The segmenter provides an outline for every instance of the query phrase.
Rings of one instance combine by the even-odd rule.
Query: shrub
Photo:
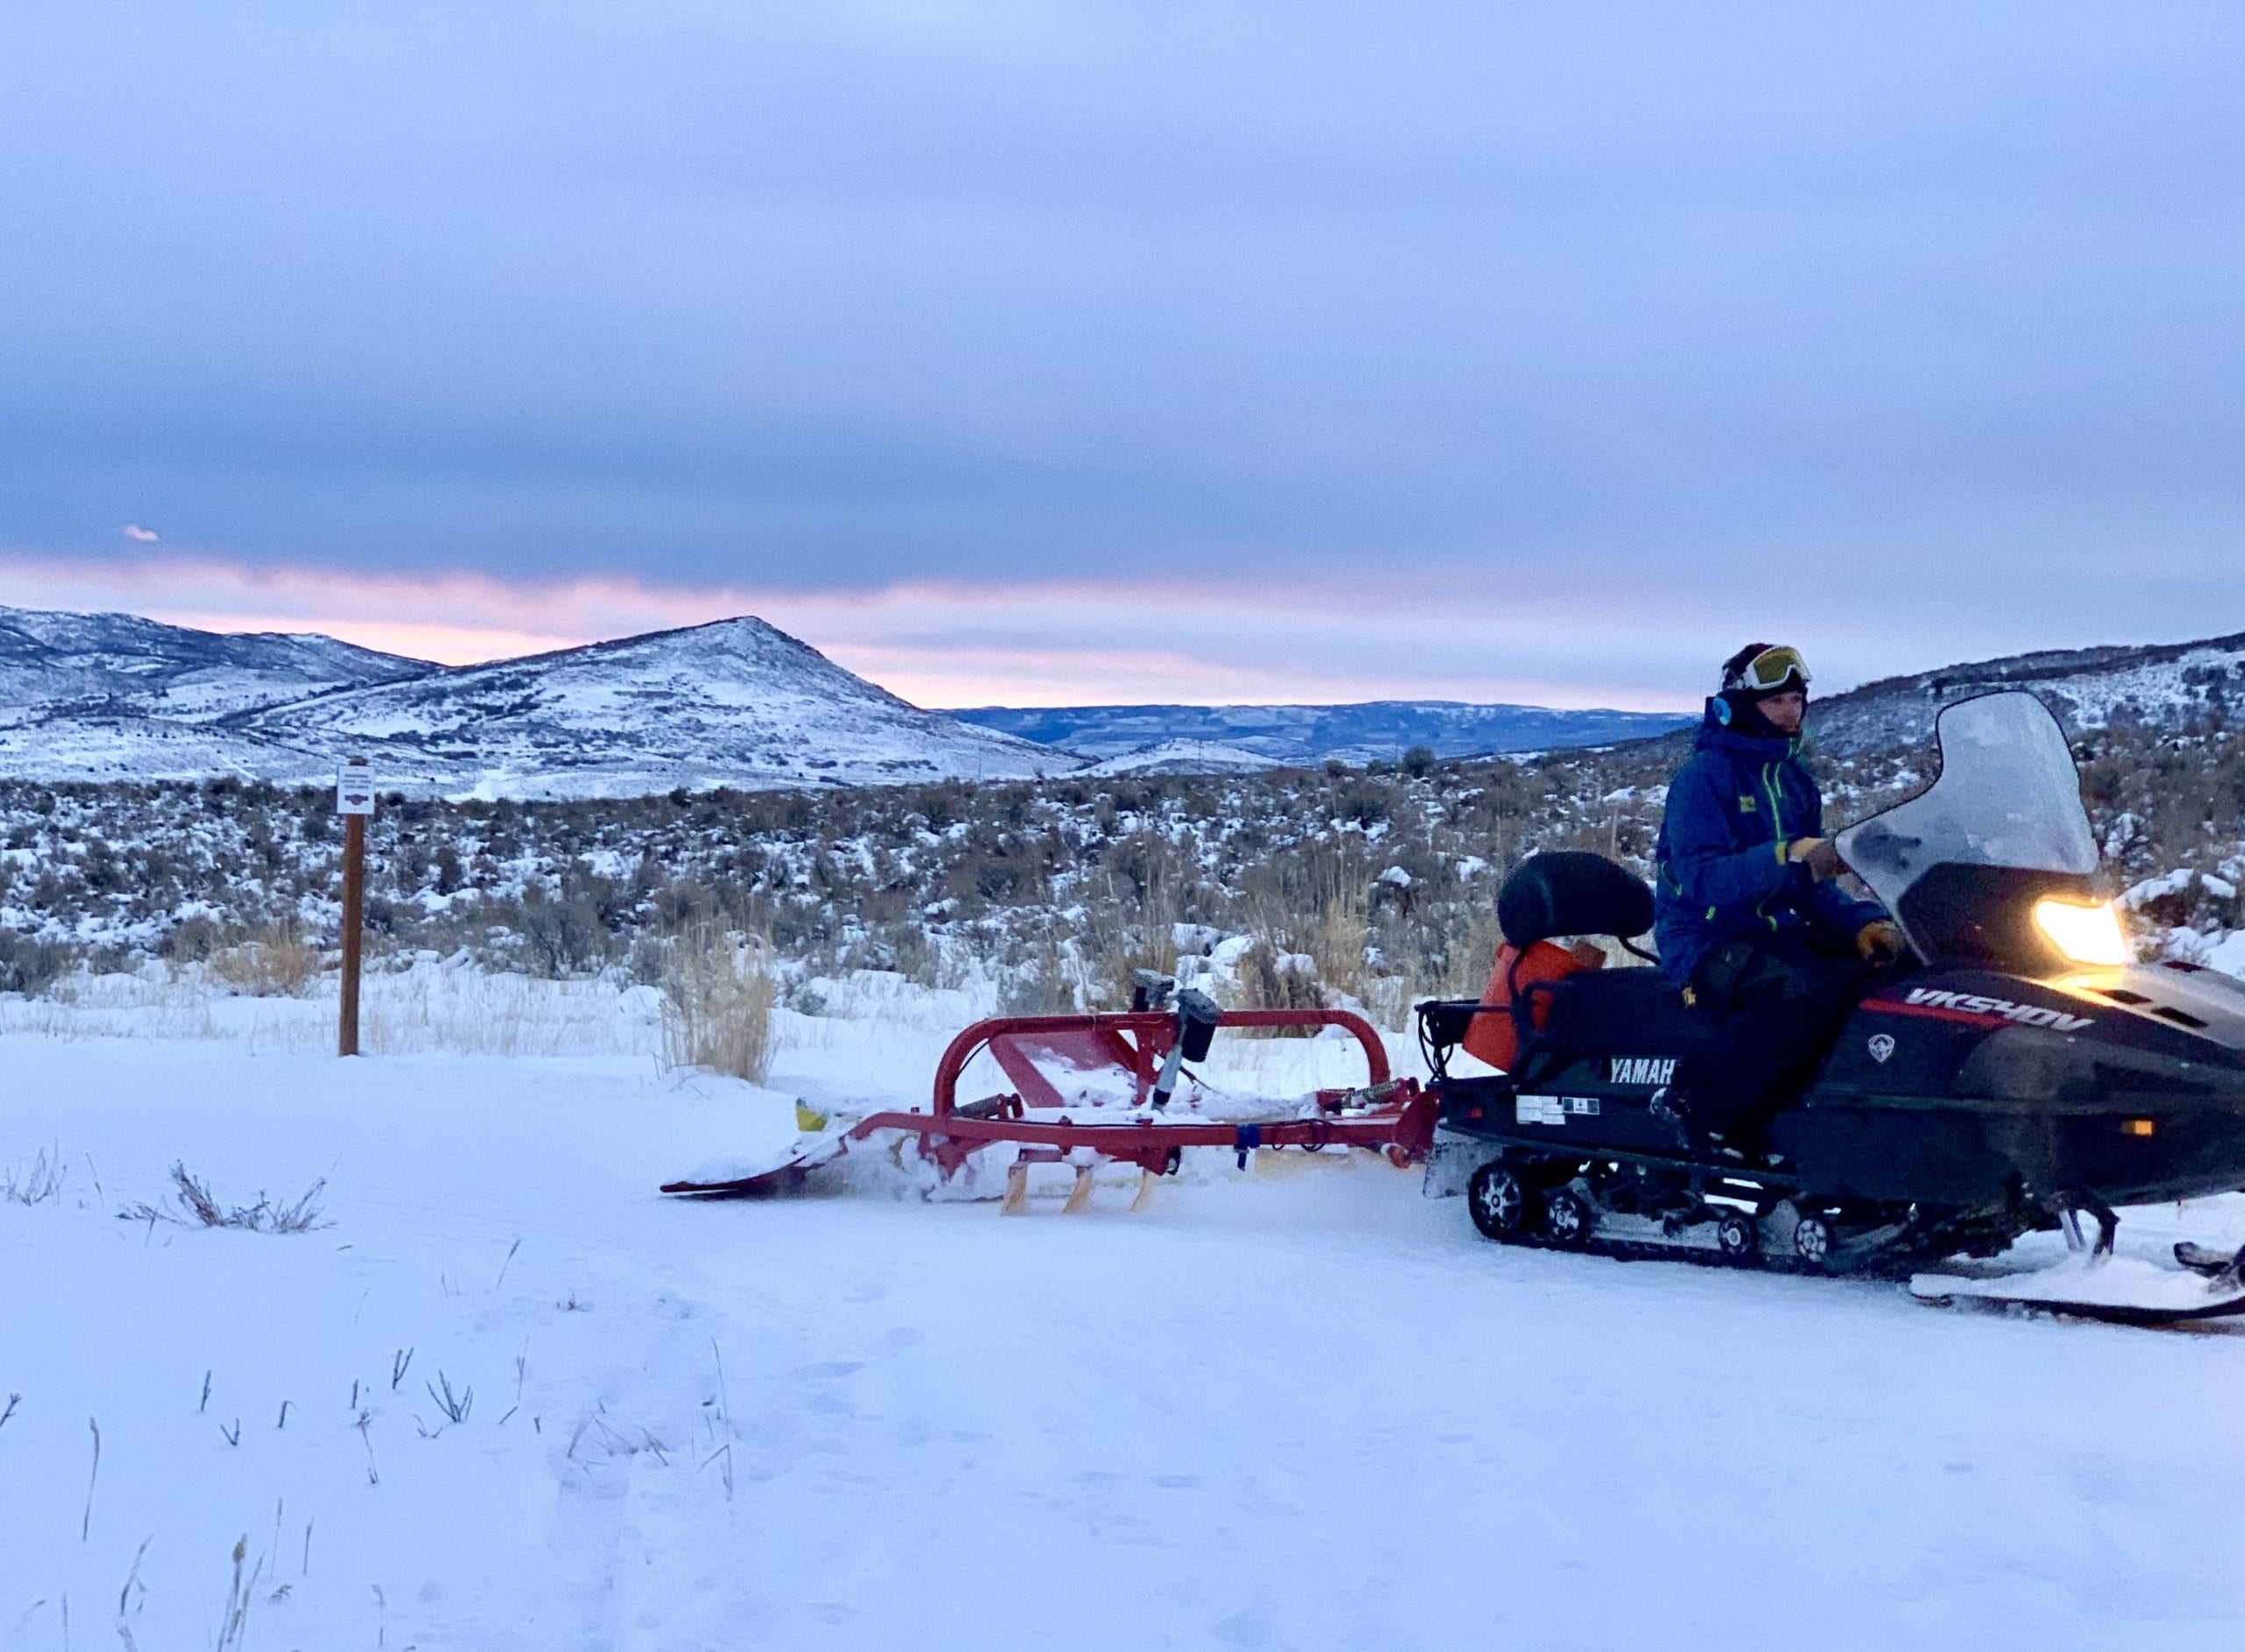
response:
[[[213,952],[208,960],[210,973],[239,994],[260,997],[300,995],[318,972],[320,960],[317,951],[305,942],[292,925],[274,925],[255,932],[236,944]]]
[[[217,949],[222,933],[218,925],[210,917],[197,915],[181,921],[163,936],[158,949],[160,956],[175,963],[190,963],[207,960]]]
[[[534,886],[525,894],[521,906],[520,931],[539,973],[558,979],[585,972],[607,961],[614,942],[592,897],[582,893],[563,899],[552,899]]]
[[[662,1027],[663,1060],[667,1067],[701,1067],[759,1084],[768,1076],[772,1048],[771,1018],[776,992],[769,943],[759,936],[740,936],[700,923],[670,937],[661,961],[659,986],[664,996]]]
[[[11,930],[0,929],[0,991],[35,994],[42,992],[71,967],[76,958],[72,949],[62,943],[36,939]]]
[[[1323,1008],[1325,996],[1317,979],[1315,961],[1305,955],[1285,952],[1266,938],[1260,940],[1239,959],[1237,1008],[1246,1009],[1299,1009]],[[1308,1035],[1293,1029],[1255,1029],[1244,1031],[1246,1036],[1290,1036]]]

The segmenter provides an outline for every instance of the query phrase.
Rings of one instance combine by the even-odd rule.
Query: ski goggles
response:
[[[1774,692],[1796,680],[1805,690],[1811,675],[1800,652],[1788,645],[1778,645],[1764,649],[1739,668],[1728,687],[1761,693]]]

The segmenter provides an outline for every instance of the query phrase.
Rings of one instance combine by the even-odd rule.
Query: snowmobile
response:
[[[1427,1174],[1429,1194],[1460,1192],[1480,1233],[1501,1242],[1810,1271],[1906,1277],[1923,1300],[2024,1303],[2093,1317],[2162,1322],[2245,1312],[2244,1255],[2177,1245],[2178,1271],[2113,1257],[2120,1207],[2245,1189],[2245,984],[2182,961],[2135,965],[2115,910],[2097,894],[2099,858],[2064,735],[2033,694],[2006,691],[1953,704],[1938,717],[1939,779],[1918,794],[1838,834],[1837,850],[1904,929],[1913,955],[1875,981],[1798,1100],[1778,1112],[1753,1151],[1684,1149],[1650,1104],[1714,1023],[1654,967],[1550,967],[1553,936],[1640,936],[1652,927],[1653,898],[1641,879],[1602,856],[1550,851],[1522,863],[1499,896],[1515,989],[1478,1002],[1429,1002],[1417,1010],[1438,1122]],[[2077,1254],[2038,1276],[1986,1266],[2026,1233],[2056,1228]],[[1480,1016],[1508,1017],[1506,1070],[1470,1074],[1457,1057]],[[1541,945],[1543,968],[1522,968]]]

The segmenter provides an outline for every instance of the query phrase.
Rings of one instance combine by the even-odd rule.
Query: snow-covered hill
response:
[[[1160,742],[1100,760],[1080,772],[1087,775],[1238,774],[1269,770],[1274,765],[1269,757],[1242,746],[1179,737]]]
[[[47,780],[178,780],[230,774],[291,783],[322,781],[348,756],[371,757],[388,786],[511,797],[633,795],[683,786],[752,788],[1030,777],[1080,767],[1080,759],[914,707],[828,661],[814,649],[752,617],[458,670],[374,652],[320,636],[219,635],[131,616],[0,609],[0,775]]]
[[[1395,759],[1415,746],[1425,745],[1443,758],[1602,744],[1663,733],[1693,720],[1681,715],[1553,709],[1519,705],[1394,701],[1334,705],[1199,706],[1169,705],[972,709],[954,714],[962,719],[1104,760],[1174,741],[1218,744],[1258,754],[1274,765],[1307,765],[1334,758],[1354,764]]]
[[[118,613],[82,614],[0,607],[0,726],[15,727],[89,717],[145,717],[198,723],[332,691],[407,680],[439,669],[430,663],[379,652],[323,636],[212,633]]]
[[[317,635],[217,634],[119,613],[88,614],[0,608],[0,774],[44,779],[199,778],[219,773],[295,779],[322,767],[325,759],[217,724],[273,706],[420,677],[441,668]]]
[[[1816,703],[1812,713],[1813,731],[1821,744],[1836,751],[1870,751],[1926,739],[1941,707],[1997,689],[2024,687],[2040,695],[2073,727],[2099,727],[2121,720],[2173,729],[2213,716],[2234,718],[2245,709],[2245,632],[2193,643],[2047,652],[1955,666],[1913,676],[1883,680]]]
[[[1077,760],[1021,739],[918,709],[831,663],[816,650],[757,618],[745,617],[430,675],[345,694],[328,695],[232,719],[227,727],[279,747],[321,754],[328,765],[346,754],[368,755],[385,783],[512,797],[630,796],[680,787],[752,788],[1027,778],[1075,769]]]

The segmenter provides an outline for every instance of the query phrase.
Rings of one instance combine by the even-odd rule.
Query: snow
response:
[[[2125,909],[2135,910],[2156,900],[2190,891],[2199,875],[2190,868],[2179,868],[2130,886],[2119,898],[2119,904]]]
[[[524,1025],[575,1027],[565,1055],[402,1051],[342,1063],[293,1042],[324,1007],[259,1000],[260,1037],[148,982],[0,1022],[0,1181],[51,1148],[68,1170],[59,1198],[0,1205],[0,1392],[24,1396],[0,1435],[0,1649],[75,1644],[216,1645],[239,1539],[255,1576],[246,1648],[1735,1648],[1743,1622],[1810,1624],[1820,1648],[2234,1647],[2245,1628],[2245,1579],[2233,1564],[2245,1441],[2225,1427],[2245,1364],[2245,1340],[1930,1310],[1890,1285],[1614,1262],[1488,1246],[1450,1201],[1369,1156],[1263,1156],[1257,1172],[1163,1185],[1145,1213],[1103,1188],[1087,1214],[845,1196],[708,1206],[662,1200],[656,1182],[794,1138],[794,1103],[911,1105],[969,1000],[887,980],[837,984],[849,1019],[787,1015],[770,1088],[658,1071],[624,995],[582,982],[521,1000]],[[161,1197],[175,1159],[235,1201],[325,1185],[325,1228],[283,1236],[118,1220],[120,1208]],[[1273,1090],[1340,1077],[1352,1052],[1322,1041],[1239,1041],[1218,1082]],[[2142,1264],[2176,1230],[2215,1244],[2245,1240],[2245,1200],[2127,1218],[2122,1250]],[[431,968],[487,1011],[504,985]],[[428,1392],[443,1378],[475,1399],[455,1425]]]
[[[2223,933],[2207,946],[2198,961],[2234,977],[2245,979],[2245,928]]]
[[[1227,743],[1180,737],[1163,740],[1105,758],[1078,771],[1087,777],[1132,775],[1249,773],[1262,772],[1274,766],[1274,758],[1262,752]]]

